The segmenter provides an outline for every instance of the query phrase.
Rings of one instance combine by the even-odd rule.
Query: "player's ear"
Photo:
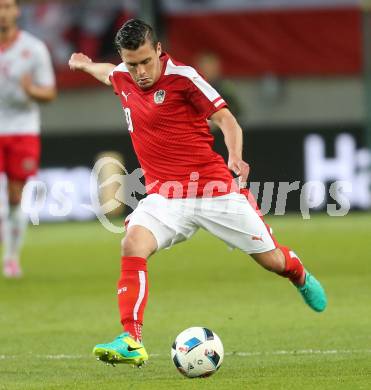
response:
[[[158,42],[156,48],[156,52],[158,56],[160,56],[162,52],[162,49],[161,42]]]

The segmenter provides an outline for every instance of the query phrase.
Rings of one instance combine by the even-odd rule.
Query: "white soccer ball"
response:
[[[224,350],[222,342],[215,332],[203,327],[191,327],[181,332],[176,338],[172,346],[171,355],[173,362],[180,373],[189,378],[202,377],[206,377],[211,375],[219,369],[222,363],[224,355]]]

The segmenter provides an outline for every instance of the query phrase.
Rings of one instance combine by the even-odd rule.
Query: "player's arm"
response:
[[[229,169],[239,176],[240,187],[245,186],[250,169],[248,164],[242,160],[243,136],[242,130],[237,121],[228,108],[222,108],[210,116],[211,121],[219,127],[223,133],[225,142],[229,153],[228,164]]]
[[[89,74],[94,77],[101,82],[109,86],[112,85],[110,81],[109,76],[112,71],[116,66],[110,63],[97,63],[93,62],[90,58],[82,53],[73,53],[69,61],[69,66],[71,70],[79,70]]]
[[[30,98],[39,102],[48,102],[54,100],[57,94],[57,91],[55,85],[49,86],[45,86],[39,85],[34,82],[32,76],[29,74],[27,74],[22,77],[21,82],[22,87],[25,92]]]

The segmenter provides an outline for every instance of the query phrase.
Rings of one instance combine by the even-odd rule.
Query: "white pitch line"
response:
[[[266,351],[251,351],[253,352],[246,351],[226,352],[225,355],[230,356],[246,357],[255,356],[290,355],[331,355],[354,354],[371,354],[371,349],[358,349],[352,350],[338,349],[326,350],[307,349],[303,350],[288,350]],[[53,355],[48,354],[46,355],[35,355],[29,354],[30,358],[42,359],[51,360],[58,360],[89,359],[93,357],[92,355],[69,355],[65,354]],[[11,359],[24,358],[24,355],[0,355],[0,360],[6,360]],[[162,357],[167,355],[161,354],[152,353],[149,357]]]
[[[371,349],[357,350],[318,350],[308,349],[306,350],[286,350],[268,351],[264,352],[260,351],[252,352],[226,352],[225,356],[243,356],[241,357],[250,356],[256,356],[277,355],[311,355],[318,354],[327,355],[334,354],[332,355],[348,354],[371,353]]]

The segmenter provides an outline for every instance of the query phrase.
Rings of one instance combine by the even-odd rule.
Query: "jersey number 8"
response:
[[[133,123],[131,117],[131,112],[130,108],[124,108],[125,116],[128,127],[128,130],[129,132],[133,132]]]

